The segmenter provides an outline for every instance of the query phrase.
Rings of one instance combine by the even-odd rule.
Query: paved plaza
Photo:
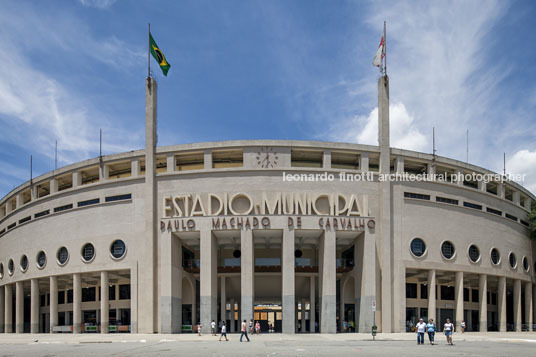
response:
[[[307,335],[266,334],[250,337],[251,343],[239,342],[240,335],[231,333],[229,342],[218,342],[218,337],[207,335],[199,337],[195,335],[123,335],[119,334],[103,336],[96,334],[72,335],[46,334],[0,335],[0,356],[145,356],[150,355],[161,356],[337,356],[363,355],[368,356],[409,356],[424,355],[447,356],[536,356],[536,333],[454,333],[454,346],[446,345],[444,336],[439,334],[436,345],[416,346],[415,334],[379,334],[374,342],[369,334]]]

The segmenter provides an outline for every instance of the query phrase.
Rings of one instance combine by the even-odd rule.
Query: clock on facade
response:
[[[274,151],[272,147],[263,147],[257,154],[256,158],[257,162],[258,165],[263,168],[273,168],[277,165],[278,161],[278,157],[277,152]]]

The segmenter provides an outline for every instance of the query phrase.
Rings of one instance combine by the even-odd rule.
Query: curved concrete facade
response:
[[[374,324],[383,332],[407,331],[417,317],[433,318],[440,322],[449,317],[458,325],[465,319],[470,330],[510,330],[533,329],[534,246],[528,235],[527,218],[534,195],[513,182],[451,181],[457,173],[493,174],[479,167],[442,157],[379,146],[303,141],[257,140],[200,143],[156,148],[153,128],[148,124],[148,149],[88,160],[47,173],[16,188],[0,201],[0,327],[3,332],[94,331],[117,331],[174,333],[189,330],[200,321],[207,332],[211,321],[227,321],[232,332],[238,328],[237,320],[261,320],[263,328],[290,333],[303,332],[369,331]],[[447,182],[381,181],[381,174],[446,174]],[[58,254],[62,246],[68,250],[68,259],[60,265]],[[38,258],[41,251],[46,255],[46,263],[40,268]],[[492,263],[491,251],[498,252],[498,264]],[[423,244],[410,245],[415,238],[421,238]]]

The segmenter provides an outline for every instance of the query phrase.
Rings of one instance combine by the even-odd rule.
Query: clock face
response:
[[[273,168],[277,166],[278,160],[278,156],[277,152],[273,151],[273,147],[264,147],[258,152],[257,153],[256,157],[257,163],[258,165],[263,168]]]

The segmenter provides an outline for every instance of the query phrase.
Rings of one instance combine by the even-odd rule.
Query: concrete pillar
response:
[[[212,154],[211,150],[208,149],[204,151],[204,169],[208,169],[206,170],[212,169]]]
[[[336,234],[334,230],[326,230],[321,238],[322,242],[322,249],[320,254],[322,254],[322,274],[321,297],[321,325],[320,329],[321,333],[336,333]]]
[[[525,282],[525,292],[524,296],[525,302],[525,321],[528,326],[528,331],[532,331],[533,317],[533,303],[532,298],[533,300],[532,291],[532,284],[530,281],[526,281],[528,282]]]
[[[174,172],[175,170],[176,165],[175,164],[175,157],[173,153],[168,153],[166,157],[166,162],[167,172]]]
[[[515,278],[514,283],[513,305],[514,315],[514,331],[519,332],[521,331],[521,280]]]
[[[403,174],[404,170],[404,158],[401,156],[397,156],[395,160],[395,167],[396,173],[401,174]]]
[[[306,300],[307,299],[303,298],[301,300],[301,333],[305,333],[306,331]]]
[[[368,153],[366,152],[362,152],[361,155],[360,160],[361,158],[360,166],[361,172],[368,172],[369,170],[369,160]]]
[[[161,320],[160,332],[166,334],[182,332],[182,281],[183,277],[182,258],[182,245],[180,239],[170,232],[162,232],[160,238],[160,280],[162,283],[160,289],[160,300],[161,306],[160,310]],[[218,294],[214,290],[213,294]],[[201,323],[205,324],[203,319]],[[210,320],[208,326],[210,329]]]
[[[33,278],[35,279],[31,279],[31,288],[30,321],[30,333],[39,333],[39,325],[40,327],[39,321],[40,299],[39,283],[38,279]]]
[[[427,289],[428,287],[428,318],[433,319],[434,323],[439,324],[436,320],[436,269],[432,269],[428,271]]]
[[[81,331],[82,318],[81,303],[81,277],[80,273],[74,273],[73,276],[73,329],[73,333],[80,333]]]
[[[357,318],[356,325],[360,333],[367,332],[371,332],[372,326],[376,324],[372,307],[373,302],[376,301],[376,273],[377,269],[376,262],[376,239],[375,228],[369,228],[367,227],[364,234],[359,238],[356,239],[354,245],[358,247],[361,253],[354,257],[361,257],[358,268],[353,271],[360,272],[359,276],[355,277],[354,282],[355,289],[354,291],[356,307],[356,314]],[[390,302],[392,292],[391,289],[387,295]],[[387,316],[389,321],[388,326],[390,326],[392,316]],[[382,309],[385,307],[382,303]],[[385,305],[389,305],[387,302]]]
[[[230,300],[231,310],[231,315],[230,322],[231,320],[230,332],[233,333],[235,332],[235,300],[233,299]]]
[[[221,288],[220,297],[220,311],[221,319],[222,321],[226,322],[226,278],[225,276],[221,276],[221,285],[220,290]]]
[[[72,176],[73,188],[75,188],[79,186],[81,186],[82,182],[82,176],[80,172],[76,171],[72,173]]]
[[[7,333],[13,333],[12,316],[12,298],[13,300],[12,291],[12,285],[10,284],[6,284],[5,287],[5,294],[4,299],[5,303],[4,320],[4,332]]]
[[[249,229],[245,229],[241,231],[241,305],[240,310],[241,312],[240,321],[253,319],[254,288],[254,245],[252,231]]]
[[[5,333],[5,289],[4,287],[0,287],[0,333]]]
[[[506,332],[506,277],[502,276],[498,278],[498,295],[497,299],[498,305],[498,316],[499,332]]]
[[[107,271],[101,271],[101,275],[100,282],[101,290],[100,313],[101,333],[109,333],[109,275]]]
[[[463,186],[464,178],[464,174],[463,170],[459,169],[457,169],[457,179],[456,184],[460,186]]]
[[[131,314],[131,333],[138,333],[138,297],[139,293],[138,274],[137,265],[131,268],[130,271],[131,296],[130,302]]]
[[[109,179],[109,166],[104,164],[101,164],[99,168],[99,181],[101,182]]]
[[[311,333],[315,333],[316,311],[316,277],[311,275],[310,280],[310,331]]]
[[[331,167],[331,151],[329,150],[324,150],[323,153],[323,168],[326,169],[330,169]]]
[[[521,204],[520,203],[520,192],[516,190],[513,193],[513,203],[517,205]]]
[[[340,288],[339,297],[340,295],[339,302],[339,317],[338,322],[339,332],[343,332],[344,311],[345,301],[344,302],[345,291],[345,287],[346,283],[349,278],[347,276],[340,279],[340,285],[339,283]]]
[[[479,302],[480,306],[479,323],[479,328],[480,332],[487,332],[487,303],[488,305],[487,298],[487,274],[479,274]]]
[[[136,158],[132,160],[131,161],[131,175],[132,177],[136,177],[139,176],[140,172],[139,158]]]
[[[16,208],[19,208],[23,206],[23,198],[22,193],[18,193],[16,196]]]
[[[50,282],[50,320],[49,318],[50,326],[50,333],[54,332],[53,331],[53,327],[58,325],[58,283],[57,276],[50,276],[49,280]]]
[[[497,193],[500,198],[505,199],[506,189],[506,185],[502,182],[497,182]]]
[[[57,179],[54,178],[50,180],[50,193],[51,195],[58,192],[59,187],[59,183]]]
[[[217,242],[215,237],[210,230],[201,230],[200,233],[200,261],[200,321],[203,327],[202,332],[207,334],[211,332],[210,324],[212,320],[216,320],[217,316]]]
[[[295,258],[294,254],[295,248],[295,230],[283,229],[282,252],[282,319],[283,317],[282,326],[282,333],[294,333],[295,329],[295,322],[294,320],[295,312]]]
[[[456,313],[455,317],[456,321],[456,330],[459,331],[461,330],[461,322],[464,318],[464,310],[463,287],[463,272],[458,271],[456,274],[455,290],[456,306]]]
[[[22,281],[17,281],[16,284],[16,307],[15,305],[16,312],[15,329],[16,333],[24,333],[24,285]]]

